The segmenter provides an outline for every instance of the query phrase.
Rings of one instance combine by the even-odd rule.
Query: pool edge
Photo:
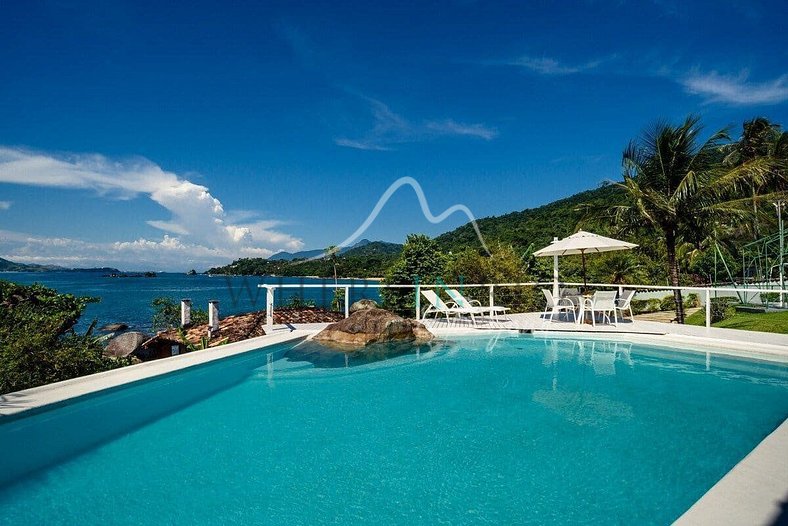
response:
[[[162,359],[146,362],[19,391],[0,395],[0,424],[12,420],[55,407],[82,397],[124,386],[237,355],[271,346],[298,340],[309,336],[311,331],[293,330],[288,332],[280,332],[225,345]]]
[[[708,491],[673,523],[679,526],[696,526],[709,524],[722,525],[766,525],[781,524],[788,516],[788,468],[784,457],[788,451],[788,419],[786,419],[728,472]]]

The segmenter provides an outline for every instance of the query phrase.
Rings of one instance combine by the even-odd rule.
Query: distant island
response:
[[[122,272],[116,268],[108,267],[76,268],[70,268],[54,265],[45,265],[18,263],[0,257],[0,272],[91,272],[107,274],[118,274]]]
[[[155,272],[133,273],[125,273],[118,271],[107,274],[104,274],[103,277],[116,278],[142,278],[140,277],[149,278],[153,278],[158,276]]]

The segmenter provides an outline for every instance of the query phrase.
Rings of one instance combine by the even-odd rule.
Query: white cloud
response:
[[[450,119],[413,122],[394,112],[385,104],[378,100],[367,97],[361,96],[368,104],[374,120],[373,128],[359,138],[340,137],[335,139],[335,145],[363,150],[382,151],[391,150],[393,145],[405,143],[417,142],[434,139],[439,137],[458,136],[464,136],[480,138],[488,142],[498,136],[497,129],[478,123],[462,123]]]
[[[11,201],[0,201],[0,211],[7,210],[11,209],[12,203]]]
[[[385,147],[370,140],[371,139],[363,140],[355,140],[344,138],[337,138],[334,143],[340,146],[363,150],[378,151],[389,151],[393,148]]]
[[[201,244],[185,242],[180,238],[166,235],[160,240],[153,240],[142,238],[132,241],[123,241],[104,243],[91,242],[72,238],[37,236],[25,233],[0,230],[0,257],[23,263],[49,264],[71,267],[111,266],[126,270],[174,270],[181,271],[191,268],[203,269],[228,262],[239,257],[267,257],[273,254],[274,250],[249,246],[233,247],[209,247]]]
[[[177,237],[165,235],[162,241],[147,241],[138,245],[151,251],[178,250],[184,253],[191,249],[206,259],[211,257],[214,264],[243,255],[270,254],[278,250],[298,250],[304,246],[301,240],[275,229],[280,223],[273,221],[252,220],[252,215],[246,212],[239,222],[230,222],[221,202],[211,194],[207,187],[193,183],[161,168],[146,159],[112,160],[97,154],[60,156],[0,146],[0,183],[72,189],[91,189],[104,196],[122,199],[132,199],[139,196],[146,196],[164,208],[171,215],[168,220],[152,219],[146,223]],[[114,250],[130,250],[134,245],[119,243]],[[151,261],[155,261],[155,253],[150,253]],[[91,248],[107,249],[103,245]]]
[[[749,75],[746,70],[736,76],[722,75],[715,71],[704,73],[694,71],[679,81],[688,92],[704,97],[708,103],[718,102],[739,105],[764,105],[777,104],[788,100],[788,75],[783,75],[773,80],[757,83],[748,80]]]
[[[578,65],[571,65],[562,63],[555,59],[547,57],[536,57],[524,55],[516,59],[506,62],[507,65],[522,67],[532,72],[543,75],[557,76],[574,74],[595,69],[604,62],[613,58],[597,59]]]
[[[442,135],[453,135],[477,137],[488,141],[493,139],[498,135],[497,130],[493,129],[481,124],[465,124],[457,122],[451,119],[440,121],[430,121],[425,123],[425,128],[430,131]]]

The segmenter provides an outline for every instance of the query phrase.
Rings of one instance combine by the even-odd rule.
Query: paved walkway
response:
[[[675,311],[660,311],[656,312],[635,315],[635,321],[650,321],[667,323],[671,323],[676,317]],[[685,317],[689,316],[702,309],[698,307],[685,309]]]

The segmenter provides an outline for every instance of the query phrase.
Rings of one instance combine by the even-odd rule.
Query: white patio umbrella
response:
[[[639,245],[580,230],[574,234],[560,240],[556,237],[551,244],[535,252],[534,256],[540,257],[547,256],[554,256],[554,295],[558,295],[558,257],[566,255],[581,255],[583,267],[584,287],[587,287],[586,266],[585,257],[586,253],[597,253],[632,249]]]

